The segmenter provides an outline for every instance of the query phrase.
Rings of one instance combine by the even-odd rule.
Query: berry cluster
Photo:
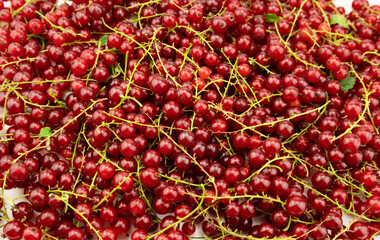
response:
[[[370,239],[380,231],[380,185],[379,178],[380,152],[380,5],[370,6],[366,0],[354,0],[349,14],[328,0],[127,0],[77,0],[59,5],[53,0],[0,0],[0,104],[4,110],[1,126],[0,155],[0,179],[3,232],[7,240],[65,239],[72,240],[94,239],[114,240],[128,236],[132,240],[188,240],[200,226],[205,239],[233,240],[266,238],[311,240],[338,239]],[[5,191],[14,188],[24,189],[23,198],[11,198]],[[347,214],[353,216],[353,222],[343,223],[342,216]],[[11,215],[5,211],[11,206]]]

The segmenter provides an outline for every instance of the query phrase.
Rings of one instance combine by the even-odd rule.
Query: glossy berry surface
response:
[[[80,240],[94,239],[169,240],[183,240],[200,238],[233,240],[252,239],[375,239],[380,229],[380,5],[366,0],[352,0],[352,11],[335,5],[336,1],[315,0],[250,1],[226,0],[95,0],[49,1],[1,0],[0,5],[0,104],[1,111],[0,170],[2,238],[12,240],[57,239]]]

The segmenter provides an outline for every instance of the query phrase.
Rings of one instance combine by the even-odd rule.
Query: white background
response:
[[[17,198],[17,197],[22,195],[24,190],[20,189],[14,189],[10,190],[6,190],[4,195],[11,199]],[[351,11],[351,6],[352,0],[335,0],[334,2],[336,6],[341,6],[345,8],[347,13]],[[347,216],[347,215],[343,217],[344,225],[346,226],[353,220],[353,216]],[[195,234],[191,236],[203,237],[203,233],[201,229],[201,226],[197,226],[197,230]],[[6,200],[5,203],[7,207],[8,216],[12,216],[9,203]],[[370,4],[370,5],[379,4],[380,4],[380,0],[369,0]],[[262,222],[258,219],[254,224],[259,224]],[[377,240],[380,240],[380,236],[378,236],[373,239]],[[24,199],[20,199],[16,201],[16,203],[22,201]],[[5,222],[0,222],[0,226],[1,225],[5,224]],[[2,110],[1,108],[0,115],[2,115]],[[58,2],[62,2],[63,1],[59,0]],[[0,237],[0,240],[4,239]],[[124,238],[119,238],[122,239],[126,239]],[[1,234],[1,230],[0,228],[0,232]]]

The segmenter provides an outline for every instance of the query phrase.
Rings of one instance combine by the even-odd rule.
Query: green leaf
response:
[[[348,22],[345,16],[340,14],[334,14],[330,16],[330,24],[337,24],[346,28],[349,28]]]
[[[346,92],[354,87],[355,83],[355,78],[350,76],[349,74],[346,78],[340,81],[341,89],[342,91]]]
[[[269,14],[265,15],[265,18],[266,22],[275,23],[277,23],[281,18],[274,14]]]
[[[103,46],[107,44],[108,36],[109,35],[104,35],[106,36],[101,37],[98,42],[99,42],[101,46]]]
[[[47,137],[51,135],[52,135],[51,128],[49,127],[45,127],[41,129],[39,134],[38,137],[40,138]]]

